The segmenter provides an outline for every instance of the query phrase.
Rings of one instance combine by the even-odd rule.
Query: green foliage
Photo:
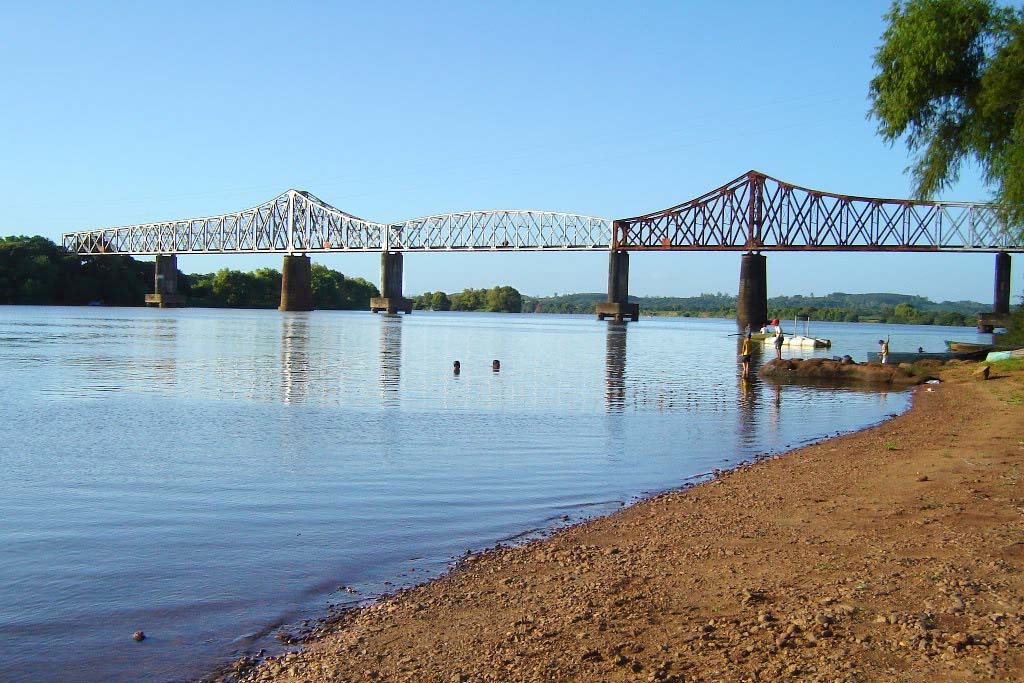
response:
[[[832,293],[821,297],[795,296],[769,298],[769,315],[790,321],[797,315],[805,315],[821,321],[908,323],[913,324],[958,326],[975,324],[977,311],[987,308],[984,304],[966,301],[934,303],[925,297],[883,293],[861,294]],[[734,317],[736,312],[736,296],[720,293],[703,293],[695,297],[630,297],[630,301],[639,303],[642,311],[654,314],[687,317]],[[597,302],[607,300],[604,293],[586,293],[538,298],[525,297],[523,309],[531,312],[593,314]]]
[[[153,276],[152,264],[136,261],[129,256],[78,257],[43,237],[0,237],[0,304],[82,304],[98,301],[111,305],[142,305]]]
[[[247,308],[276,308],[280,302],[281,272],[271,268],[260,268],[252,272],[237,271],[224,268],[214,274],[189,275],[179,279],[179,288],[188,297],[189,305],[216,307]],[[311,269],[311,283],[314,307],[319,310],[364,310],[368,308],[370,298],[378,295],[376,287],[362,278],[349,278],[320,264],[312,264]]]
[[[451,310],[460,311],[482,311],[486,310],[486,290],[467,288],[461,292],[451,295],[452,306]]]
[[[1017,226],[1024,225],[1024,82],[1024,10],[1000,7],[992,0],[908,0],[894,3],[886,18],[889,22],[873,60],[878,72],[870,83],[871,114],[878,122],[878,132],[890,143],[904,137],[909,149],[917,155],[911,169],[916,193],[924,199],[955,183],[962,163],[972,159],[978,163],[988,184],[994,188],[996,201],[1006,206],[1009,220]]]
[[[321,264],[312,264],[312,283],[314,307],[321,310],[354,310],[367,309],[371,298],[379,295],[377,288],[362,278],[350,278],[337,271],[329,269]]]
[[[520,313],[522,310],[522,296],[516,289],[510,286],[497,286],[486,291],[485,302],[486,300],[486,310],[493,312],[509,312]]]
[[[432,292],[426,292],[413,299],[414,308],[424,310],[447,311],[445,310],[467,311],[513,312],[518,313],[522,311],[523,297],[516,289],[510,286],[499,286],[488,289],[476,289],[468,288],[459,293],[448,295],[442,291]]]
[[[997,337],[997,343],[1008,345],[1019,345],[1024,346],[1024,308],[1019,308],[1011,314],[1010,322],[1005,333]]]
[[[452,300],[444,291],[437,291],[435,292],[426,292],[418,296],[413,299],[413,305],[415,309],[441,311],[448,311],[452,309]]]

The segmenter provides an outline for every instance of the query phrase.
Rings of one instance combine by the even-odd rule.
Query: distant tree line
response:
[[[523,309],[523,298],[519,291],[510,286],[498,286],[488,289],[466,289],[461,292],[449,295],[442,291],[426,292],[413,298],[413,308],[423,310],[446,311],[475,311],[520,313]]]
[[[79,256],[43,237],[0,237],[0,304],[80,305],[94,303],[116,306],[143,306],[145,295],[153,290],[154,262],[136,260],[126,255]],[[225,268],[211,274],[178,274],[179,293],[185,295],[190,306],[246,308],[277,308],[280,300],[281,272],[271,268],[261,268],[249,273]],[[319,264],[313,264],[311,269],[314,307],[318,309],[368,309],[370,297],[378,295],[377,287],[361,278],[351,278]]]
[[[924,297],[887,293],[852,294],[833,293],[822,296],[783,296],[769,299],[769,316],[792,320],[797,315],[808,316],[815,320],[832,321],[961,326],[975,324],[977,313],[990,307],[977,302],[961,301],[935,303]],[[736,317],[736,296],[722,293],[703,293],[694,297],[630,297],[630,301],[639,303],[643,312],[658,315],[689,317]],[[581,293],[549,297],[524,297],[524,310],[531,312],[593,314],[597,303],[606,300],[605,293]]]
[[[179,291],[187,297],[190,305],[199,306],[237,308],[275,308],[280,304],[281,272],[271,268],[260,268],[250,272],[237,271],[224,268],[215,273],[184,275],[179,275]],[[311,266],[311,280],[314,308],[321,310],[364,310],[369,308],[370,298],[379,295],[376,286],[362,278],[351,278],[318,263]]]
[[[43,237],[8,236],[0,238],[0,304],[49,304],[80,305],[98,301],[117,306],[143,305],[145,293],[151,290],[153,281],[153,263],[138,262],[129,256],[112,255],[99,257],[81,257],[68,251]]]

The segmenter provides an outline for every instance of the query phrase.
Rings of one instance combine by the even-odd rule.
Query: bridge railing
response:
[[[928,251],[1018,251],[1024,249],[1024,241],[1019,232],[1008,229],[997,206],[991,204],[883,199],[842,195],[814,190],[786,183],[753,170],[719,188],[686,203],[657,212],[615,222],[614,248],[625,250],[707,250]]]

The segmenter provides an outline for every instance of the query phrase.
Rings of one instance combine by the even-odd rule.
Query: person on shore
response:
[[[880,347],[880,359],[882,364],[887,364],[889,355],[889,338],[888,334],[885,340],[879,339],[878,343]]]
[[[751,334],[747,332],[742,342],[741,351],[739,359],[742,365],[742,377],[747,378],[749,375],[749,368],[752,350]]]
[[[453,363],[453,374],[457,375],[460,374],[461,369],[461,365],[460,361],[456,360]]]
[[[780,327],[782,326],[776,325],[775,331],[774,344],[777,359],[780,360],[782,359],[782,348],[784,340],[784,336]]]

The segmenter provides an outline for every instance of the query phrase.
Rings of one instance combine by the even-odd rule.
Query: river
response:
[[[277,646],[273,630],[437,575],[465,551],[527,539],[752,458],[872,424],[908,407],[907,392],[857,391],[768,385],[739,379],[733,321],[660,317],[625,326],[598,322],[588,316],[417,313],[404,317],[354,312],[279,313],[274,311],[120,309],[0,306],[0,677],[5,681],[179,681],[202,675],[231,656]],[[973,329],[821,323],[811,332],[834,340],[826,355],[849,353],[860,361],[888,333],[895,350],[942,350],[944,338],[976,339]],[[137,629],[148,635],[142,643],[131,640]]]

